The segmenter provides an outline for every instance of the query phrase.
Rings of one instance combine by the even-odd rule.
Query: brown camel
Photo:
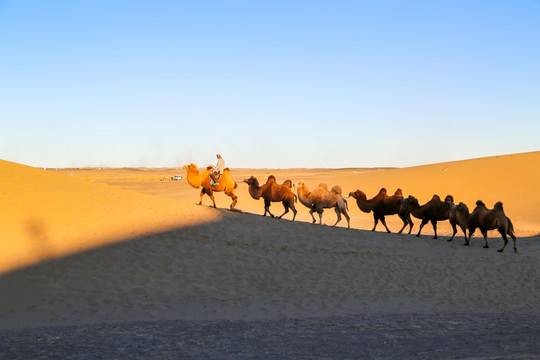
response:
[[[275,217],[274,216],[269,209],[271,202],[282,202],[285,209],[284,213],[277,218],[280,218],[289,212],[289,207],[293,212],[293,222],[298,211],[295,208],[296,195],[291,191],[292,183],[290,180],[286,180],[282,185],[276,184],[276,178],[271,174],[264,185],[259,186],[258,179],[252,176],[248,179],[245,179],[243,182],[249,185],[248,191],[252,197],[257,200],[262,197],[264,200],[265,211],[263,217],[268,212],[271,217]]]
[[[468,227],[469,210],[467,206],[461,201],[457,206],[453,207],[450,212],[449,217],[450,224],[452,225],[453,231],[452,237],[446,241],[452,241],[455,236],[457,232],[457,225],[459,225],[462,230],[464,234],[465,240],[467,243],[467,236],[466,232]]]
[[[312,217],[314,224],[316,221],[313,213],[316,212],[319,214],[320,222],[318,223],[322,225],[322,215],[325,208],[334,208],[337,216],[336,223],[332,226],[336,226],[341,220],[341,213],[345,216],[348,224],[348,228],[350,228],[350,218],[347,212],[348,208],[348,204],[346,199],[342,197],[342,191],[341,187],[337,185],[328,190],[327,185],[323,183],[319,184],[319,187],[310,192],[304,182],[300,181],[296,186],[299,199],[301,203],[310,209],[310,214]]]
[[[198,167],[194,164],[190,164],[183,167],[187,170],[187,180],[190,185],[195,188],[199,188],[202,186],[199,205],[201,205],[204,194],[207,194],[211,199],[213,203],[213,207],[216,208],[215,199],[213,193],[224,191],[227,196],[231,197],[233,201],[229,207],[232,211],[237,203],[237,197],[235,193],[237,186],[236,182],[232,179],[229,168],[225,168],[217,186],[210,186],[210,173],[214,167],[209,166],[203,173],[199,173]]]
[[[406,209],[401,210],[401,204],[403,200],[402,190],[398,188],[393,196],[387,196],[387,191],[385,188],[381,188],[378,194],[373,198],[368,200],[366,195],[363,191],[357,190],[349,194],[349,197],[352,197],[356,199],[357,204],[361,211],[368,213],[373,211],[374,223],[373,231],[375,231],[377,224],[378,226],[379,219],[389,233],[391,232],[387,226],[385,220],[385,215],[393,215],[397,214],[403,222],[403,226],[398,233],[400,235],[407,225],[409,225],[409,235],[414,225],[410,216],[410,212]]]
[[[449,194],[445,199],[445,201],[441,201],[439,195],[434,195],[431,200],[420,207],[418,200],[413,195],[403,200],[403,210],[407,210],[415,217],[422,220],[417,237],[419,237],[424,226],[429,222],[431,222],[435,233],[433,239],[437,239],[437,221],[448,220],[449,218],[451,208],[454,206],[453,201],[453,197]]]
[[[497,229],[501,235],[504,241],[504,246],[497,251],[502,252],[508,243],[507,234],[512,238],[514,245],[514,251],[517,252],[516,242],[516,238],[511,220],[505,215],[502,202],[497,202],[492,210],[488,209],[484,203],[479,199],[476,203],[476,207],[470,215],[468,219],[468,223],[469,237],[465,245],[469,245],[470,240],[476,229],[479,228],[484,238],[485,242],[484,248],[489,248],[487,237],[487,231]]]

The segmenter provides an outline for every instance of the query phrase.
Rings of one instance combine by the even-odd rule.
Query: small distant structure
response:
[[[182,176],[180,175],[174,175],[176,176],[167,177],[163,177],[159,180],[162,181],[178,181],[182,180]]]

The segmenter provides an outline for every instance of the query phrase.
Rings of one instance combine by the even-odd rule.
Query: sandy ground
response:
[[[0,329],[140,320],[180,319],[191,320],[300,318],[377,313],[523,312],[538,315],[540,300],[540,194],[536,190],[540,184],[540,152],[535,152],[397,169],[232,169],[232,176],[237,182],[238,208],[245,213],[228,212],[230,199],[222,193],[216,193],[217,209],[210,208],[210,199],[205,196],[202,206],[198,206],[199,190],[188,185],[184,169],[79,169],[46,170],[0,161],[0,229]],[[476,200],[481,199],[491,208],[496,201],[501,201],[516,230],[519,251],[516,255],[510,246],[501,254],[496,251],[503,243],[496,232],[490,232],[491,249],[483,249],[483,240],[474,237],[469,248],[464,246],[462,234],[453,242],[445,241],[452,229],[446,220],[439,225],[439,240],[432,240],[433,231],[428,223],[422,236],[387,234],[381,224],[374,233],[372,215],[360,212],[353,198],[348,199],[352,228],[347,230],[344,219],[337,227],[313,225],[307,208],[297,202],[297,221],[291,222],[292,212],[279,219],[259,216],[264,212],[262,200],[253,200],[242,180],[254,175],[263,183],[271,173],[280,183],[287,179],[297,182],[303,179],[311,190],[321,182],[341,186],[345,194],[360,188],[371,198],[384,186],[392,194],[398,187],[424,204],[435,194],[453,194],[456,203],[464,201],[472,211]],[[396,215],[386,220],[393,233],[401,228],[401,222]],[[325,210],[323,224],[334,224],[336,217],[333,210]],[[283,210],[281,203],[273,203],[271,210],[278,216]],[[185,179],[171,182],[170,177],[179,174]],[[420,220],[414,218],[416,234]]]

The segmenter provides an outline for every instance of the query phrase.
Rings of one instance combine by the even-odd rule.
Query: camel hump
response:
[[[276,180],[275,176],[274,175],[270,175],[267,180],[267,182],[271,182],[271,181],[275,182]]]
[[[494,208],[495,209],[499,210],[503,210],[503,203],[499,201],[500,202],[495,203]]]
[[[482,200],[478,200],[476,203],[477,206],[485,206],[484,202]]]
[[[402,197],[403,195],[402,190],[399,188],[395,191],[394,196],[400,196]]]
[[[433,194],[432,200],[437,201],[441,201],[440,198],[436,193],[434,196]]]
[[[387,193],[386,187],[385,189],[384,187],[380,189],[379,194],[382,195],[386,195]]]
[[[210,170],[213,169],[213,166],[207,166],[206,170]]]
[[[320,183],[319,186],[320,187],[327,189],[327,184],[325,183]]]
[[[454,199],[452,195],[447,195],[445,199],[445,202],[452,202],[453,204],[454,200]]]
[[[338,185],[334,185],[336,186],[332,187],[331,191],[339,195],[343,194],[342,193],[342,188]]]
[[[292,181],[288,179],[286,180],[285,180],[283,184],[282,185],[282,186],[290,188],[292,188]]]
[[[226,167],[228,168],[224,168],[223,172],[230,172],[230,168]]]

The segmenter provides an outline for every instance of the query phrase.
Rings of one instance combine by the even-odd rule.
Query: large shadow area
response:
[[[122,359],[261,359],[509,359],[540,359],[538,317],[514,314],[454,314],[367,314],[345,317],[243,321],[164,321],[123,323],[8,331],[0,333],[0,358],[5,359]]]
[[[492,249],[481,249],[480,240],[465,248],[460,238],[451,243],[426,237],[390,234],[315,225],[218,210],[224,213],[220,221],[126,240],[107,246],[2,275],[0,279],[0,359],[61,358],[79,359],[98,358],[114,359],[241,358],[326,358],[445,359],[449,358],[540,359],[540,328],[538,282],[539,246],[537,237],[517,240],[520,253],[515,254],[509,249],[502,254],[495,252],[503,241],[492,238]]]

